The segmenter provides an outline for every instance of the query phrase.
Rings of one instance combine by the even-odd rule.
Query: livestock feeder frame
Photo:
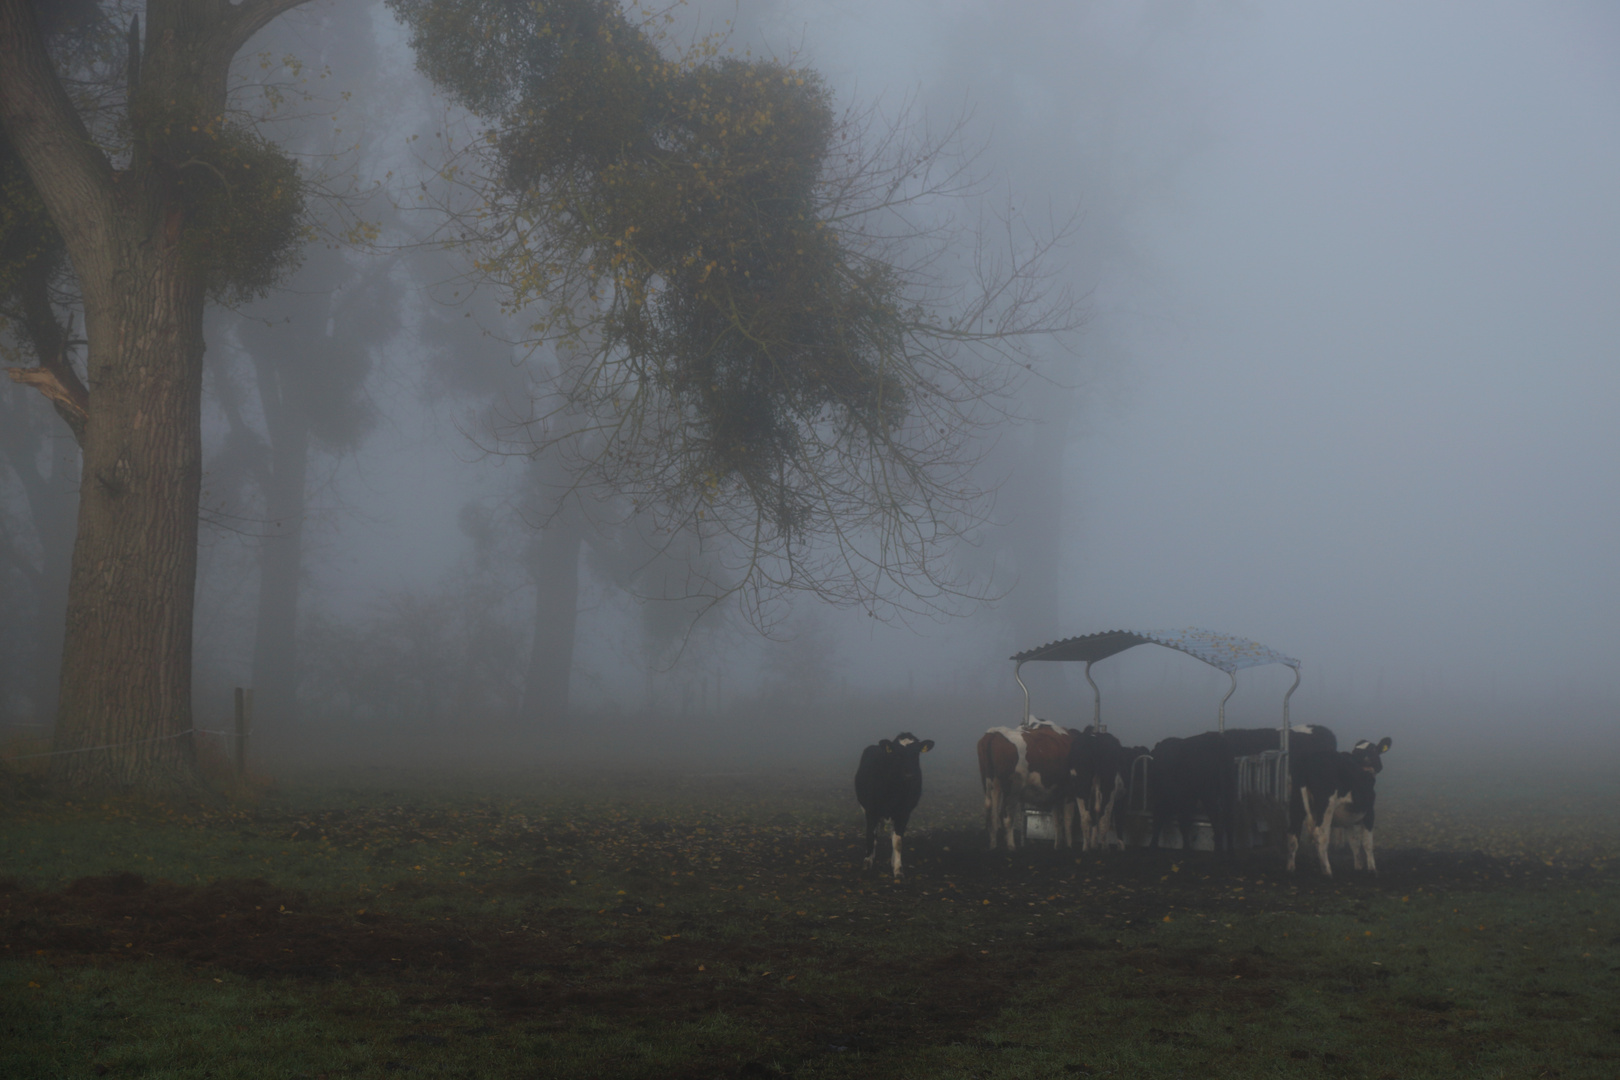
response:
[[[1237,689],[1237,671],[1276,663],[1292,668],[1295,680],[1283,696],[1278,749],[1234,758],[1239,801],[1258,800],[1259,804],[1280,810],[1285,829],[1290,780],[1289,762],[1290,698],[1301,682],[1301,661],[1249,639],[1197,628],[1161,631],[1112,630],[1054,641],[1013,655],[1015,679],[1023,693],[1023,725],[1031,723],[1030,692],[1020,675],[1023,664],[1038,661],[1083,662],[1085,677],[1093,691],[1094,705],[1092,725],[1099,733],[1108,731],[1102,715],[1100,690],[1090,672],[1095,663],[1142,644],[1154,644],[1185,653],[1228,674],[1230,686],[1217,707],[1217,730],[1224,732],[1225,706]],[[1151,755],[1143,755],[1128,763],[1130,800],[1122,817],[1121,843],[1145,847],[1152,833],[1148,778]],[[1049,811],[1026,811],[1027,835],[1033,838],[1056,835]],[[1213,846],[1212,828],[1207,821],[1196,822],[1191,842],[1178,836],[1181,845],[1207,849]],[[1257,815],[1243,840],[1251,845],[1269,840],[1268,814]]]

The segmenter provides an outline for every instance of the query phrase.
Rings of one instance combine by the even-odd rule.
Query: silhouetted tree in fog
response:
[[[0,121],[34,194],[62,239],[83,307],[88,394],[43,354],[32,384],[83,418],[82,428],[70,421],[85,457],[70,584],[55,749],[78,751],[54,759],[54,773],[68,783],[160,785],[191,780],[191,648],[201,456],[200,419],[204,308],[209,296],[243,297],[267,288],[294,259],[301,236],[303,189],[297,167],[227,108],[231,60],[257,31],[302,0],[147,0],[138,13],[119,4],[85,5],[86,32],[58,39],[54,54],[31,0],[0,0]],[[54,21],[64,5],[43,3],[38,10]]]
[[[711,603],[734,596],[755,625],[768,627],[795,591],[885,614],[951,609],[975,589],[950,574],[949,546],[983,517],[985,490],[973,480],[980,435],[1003,418],[995,404],[1028,363],[1030,343],[1074,328],[1076,307],[1048,285],[1048,259],[1064,230],[1044,231],[1015,214],[964,228],[944,207],[978,191],[970,164],[951,155],[951,140],[837,111],[817,74],[781,63],[722,58],[708,45],[679,58],[612,0],[557,0],[516,6],[489,0],[389,0],[411,29],[420,67],[484,125],[447,172],[463,187],[446,195],[447,233],[476,245],[474,276],[500,287],[510,310],[526,314],[533,347],[555,346],[558,359],[534,389],[532,407],[497,434],[511,449],[560,458],[572,493],[601,503],[623,498],[651,533],[697,535],[718,561],[690,587]]]
[[[49,724],[55,717],[77,494],[79,452],[76,444],[38,400],[21,389],[0,385],[0,635],[8,640],[13,679],[12,693],[0,693],[0,717],[6,713],[6,697],[28,699],[25,715],[35,723]],[[7,507],[5,473],[10,472],[21,498]]]
[[[5,698],[27,697],[32,721],[49,724],[55,717],[77,496],[79,453],[75,435],[83,431],[83,381],[73,359],[75,349],[66,315],[76,304],[61,235],[52,224],[8,138],[0,132],[0,353],[16,386],[0,386],[0,478],[9,470],[22,496],[13,513],[0,514],[0,622],[11,647],[17,686],[10,695],[0,694],[0,715],[5,714]],[[32,385],[47,393],[43,400],[23,387]]]
[[[220,362],[234,353],[247,361],[254,391],[252,403],[244,401],[233,377],[225,372],[214,380],[215,393],[229,424],[222,449],[209,462],[210,490],[214,498],[234,494],[232,515],[255,548],[259,570],[251,680],[255,690],[256,723],[285,725],[296,719],[298,676],[298,618],[311,453],[351,451],[372,427],[375,413],[362,388],[376,356],[389,348],[398,327],[399,285],[391,276],[392,263],[376,260],[358,264],[330,247],[313,251],[285,291],[230,321],[227,333],[237,348],[219,348]]]

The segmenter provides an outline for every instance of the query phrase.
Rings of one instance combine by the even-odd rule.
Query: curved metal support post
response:
[[[1301,678],[1301,670],[1299,666],[1294,666],[1295,679],[1291,687],[1285,694],[1283,702],[1283,720],[1280,741],[1280,749],[1285,753],[1289,750],[1289,744],[1290,721],[1289,714],[1289,699],[1300,684]]]
[[[1231,687],[1221,701],[1218,716],[1218,730],[1224,733],[1224,714],[1226,703],[1235,692],[1236,688],[1235,672],[1228,672],[1231,683]]]
[[[1022,681],[1020,674],[1022,662],[1015,664],[1015,680],[1023,691],[1024,697],[1024,703],[1023,718],[1021,722],[1021,726],[1027,726],[1030,719],[1030,695],[1027,687]]]
[[[1085,676],[1087,681],[1091,686],[1094,692],[1094,710],[1093,727],[1098,734],[1107,731],[1100,720],[1100,690],[1091,676],[1092,661],[1086,661]]]

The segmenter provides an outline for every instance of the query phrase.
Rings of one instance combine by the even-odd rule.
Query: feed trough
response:
[[[1254,641],[1214,631],[1188,628],[1165,631],[1114,630],[1058,640],[1014,655],[1015,679],[1023,693],[1023,726],[1031,725],[1030,692],[1020,675],[1023,664],[1037,661],[1082,662],[1095,699],[1091,729],[1100,733],[1108,731],[1102,716],[1100,690],[1091,675],[1092,664],[1142,644],[1154,644],[1188,654],[1228,674],[1231,686],[1218,705],[1216,730],[1225,732],[1225,708],[1237,687],[1237,671],[1277,663],[1294,669],[1294,681],[1283,697],[1278,749],[1234,758],[1236,791],[1240,800],[1251,799],[1286,808],[1289,788],[1289,702],[1300,683],[1301,661]],[[1128,764],[1127,790],[1130,796],[1112,842],[1130,846],[1146,846],[1152,836],[1149,782],[1151,755],[1143,755]],[[1160,846],[1204,850],[1213,849],[1213,826],[1206,820],[1196,820],[1190,844],[1173,827],[1160,840]],[[1026,810],[1026,839],[1057,839],[1056,823],[1052,811]],[[1242,840],[1252,845],[1267,840],[1265,815],[1257,815]]]

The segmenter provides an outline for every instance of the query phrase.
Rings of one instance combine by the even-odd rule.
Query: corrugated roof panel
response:
[[[1011,659],[1019,663],[1041,660],[1094,662],[1144,643],[1154,643],[1183,652],[1228,673],[1245,668],[1275,663],[1298,669],[1300,661],[1256,642],[1231,635],[1197,628],[1185,628],[1177,630],[1145,631],[1114,630],[1056,641],[1014,655]]]

